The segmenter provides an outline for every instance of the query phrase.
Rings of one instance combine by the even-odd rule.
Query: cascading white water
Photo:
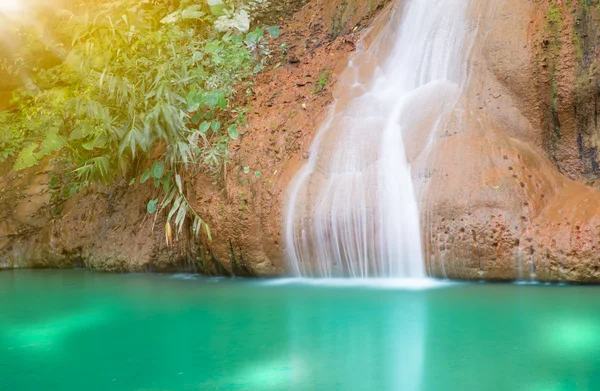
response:
[[[471,35],[467,21],[468,0],[405,0],[391,11],[385,24],[372,43],[357,51],[341,79],[337,97],[327,121],[323,124],[313,145],[309,160],[289,188],[285,225],[289,267],[294,274],[305,277],[425,277],[422,253],[419,215],[409,160],[414,159],[414,151],[424,151],[431,140],[431,129],[444,111],[458,99],[464,81]],[[431,124],[427,130],[423,127],[424,122]]]

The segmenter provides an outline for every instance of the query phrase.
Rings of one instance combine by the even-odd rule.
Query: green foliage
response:
[[[329,70],[322,70],[319,75],[319,76],[316,81],[313,92],[316,94],[321,92],[325,90],[327,85],[330,72]]]
[[[562,23],[562,16],[560,10],[554,1],[551,5],[551,8],[548,13],[547,18],[549,23],[558,24]]]
[[[13,61],[0,63],[1,69],[14,75],[30,75],[28,83],[13,96],[13,112],[0,114],[0,161],[16,155],[15,170],[31,167],[49,155],[68,164],[76,184],[69,187],[79,189],[94,184],[109,184],[120,178],[134,185],[139,167],[151,167],[140,175],[140,184],[152,180],[162,196],[149,202],[146,208],[150,214],[165,211],[180,233],[187,217],[192,218],[192,229],[198,235],[202,227],[210,238],[208,226],[193,210],[186,197],[185,178],[201,169],[218,178],[229,157],[229,142],[238,138],[246,122],[244,106],[234,107],[233,99],[237,92],[247,90],[247,78],[262,68],[271,54],[264,28],[245,34],[222,34],[213,27],[216,19],[234,11],[234,4],[217,0],[198,3],[192,1],[120,0],[104,2],[90,2],[78,13],[63,11],[57,15],[52,29],[55,39],[49,40],[36,29],[16,26],[17,35],[31,44],[15,56]],[[58,56],[59,60],[46,67],[39,65],[38,58]],[[268,28],[269,36],[279,37],[279,28]]]
[[[280,30],[279,27],[275,26],[273,27],[271,27],[268,29],[269,33],[272,37],[272,38],[276,39],[278,38],[280,34]]]
[[[154,200],[149,201],[147,205],[147,212],[153,214],[151,213],[155,213],[157,209],[157,205],[159,201],[158,199],[154,199]]]

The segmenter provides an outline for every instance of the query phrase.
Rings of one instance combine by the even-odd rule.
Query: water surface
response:
[[[571,287],[465,284],[432,285],[426,288],[395,283],[355,285],[347,282],[329,284],[299,283],[292,280],[257,281],[223,280],[151,275],[108,275],[79,271],[0,271],[0,391],[188,390],[338,390],[517,391],[600,390],[600,287]]]

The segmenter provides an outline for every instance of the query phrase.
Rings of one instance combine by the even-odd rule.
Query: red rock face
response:
[[[421,206],[426,258],[429,273],[437,277],[477,280],[524,280],[598,282],[598,256],[594,254],[598,244],[599,232],[600,192],[564,177],[547,159],[527,144],[509,137],[497,128],[497,123],[475,110],[472,117],[459,120],[461,130],[437,141],[435,155],[426,167],[432,174],[428,177]]]
[[[416,149],[408,151],[419,193],[424,249],[428,273],[438,277],[475,280],[527,280],[585,282],[600,282],[600,193],[582,179],[597,179],[593,151],[599,138],[595,127],[597,90],[593,88],[598,78],[593,64],[598,64],[593,36],[584,32],[598,27],[592,14],[575,1],[569,10],[563,2],[520,0],[489,1],[474,0],[472,18],[478,17],[481,33],[470,58],[470,83],[438,134],[430,156],[420,159],[419,147],[425,139],[415,141]],[[281,239],[282,213],[288,183],[306,159],[313,135],[326,114],[337,84],[343,87],[341,76],[358,37],[351,32],[365,26],[386,1],[311,0],[291,19],[282,23],[282,39],[290,48],[281,66],[258,76],[252,96],[248,130],[232,148],[233,160],[222,183],[216,184],[208,177],[198,176],[193,182],[194,206],[211,227],[214,241],[197,244],[182,236],[174,248],[167,248],[159,228],[143,212],[150,195],[148,188],[113,189],[83,194],[69,201],[59,216],[43,217],[44,208],[36,199],[12,197],[0,222],[0,260],[20,259],[39,266],[71,266],[75,261],[100,270],[195,270],[207,273],[255,275],[279,275],[285,273],[283,244]],[[45,183],[37,171],[28,179],[5,174],[0,181],[2,196],[20,180],[33,196],[48,194],[37,185]],[[556,3],[562,16],[560,25],[552,25],[547,18]],[[329,72],[324,90],[316,93],[315,82],[324,71]],[[414,126],[430,127],[427,112]],[[577,17],[586,23],[580,34],[575,27]],[[575,33],[586,36],[582,45],[576,45]]]
[[[427,178],[422,195],[423,228],[427,265],[431,276],[475,280],[529,280],[581,282],[600,282],[598,249],[600,236],[599,212],[600,192],[575,179],[585,176],[586,156],[578,151],[577,142],[576,99],[582,92],[574,80],[575,48],[571,38],[573,17],[565,17],[559,30],[548,24],[547,16],[551,10],[550,2],[511,1],[491,5],[486,9],[474,7],[474,17],[481,21],[481,35],[472,53],[471,82],[454,116],[445,126],[445,133],[436,142],[433,157],[421,166],[433,173]],[[560,117],[562,136],[552,148],[548,149],[548,120]],[[554,53],[548,53],[549,40],[556,34],[565,43]],[[545,98],[550,90],[554,90],[556,106]],[[567,12],[563,15],[573,15],[581,11]],[[548,69],[550,61],[554,63],[552,71]]]

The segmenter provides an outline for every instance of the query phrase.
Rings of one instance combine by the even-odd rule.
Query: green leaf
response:
[[[134,178],[130,180],[129,185],[130,186],[134,185],[136,181],[136,178]]]
[[[206,103],[212,108],[218,107],[223,110],[227,107],[227,102],[222,91],[212,91],[206,95]]]
[[[210,229],[208,225],[209,224],[204,223],[203,225],[206,231],[208,239],[210,240],[208,241],[212,241],[212,237]]]
[[[268,30],[269,33],[273,39],[277,39],[280,35],[280,28],[277,26],[272,26],[274,27],[269,27]]]
[[[186,96],[186,100],[188,112],[192,112],[196,111],[200,107],[204,100],[204,98],[203,94],[199,93],[190,93]]]
[[[206,133],[211,126],[211,123],[206,121],[202,123],[199,129],[200,132],[202,133]]]
[[[178,232],[181,232],[181,230],[183,226],[187,212],[187,204],[182,203],[176,216],[175,221],[175,226],[178,227]]]
[[[175,201],[168,215],[167,220],[168,221],[170,221],[172,217],[182,205],[183,200],[183,196],[181,195],[179,195],[175,200]]]
[[[191,120],[194,125],[198,125],[202,119],[204,115],[203,113],[199,112],[193,115]]]
[[[206,14],[205,13],[198,10],[201,8],[201,5],[192,5],[183,10],[181,14],[182,19],[198,19],[204,16]]]
[[[48,156],[53,152],[60,150],[65,144],[58,134],[58,129],[56,128],[51,130],[50,130],[46,137],[40,146],[40,150],[35,155],[36,159],[41,159],[44,157]]]
[[[225,98],[224,95],[221,94],[217,103],[217,105],[221,110],[225,110],[227,108],[228,102]]]
[[[176,11],[170,14],[164,18],[160,21],[163,24],[168,24],[175,23],[181,20],[192,19],[198,19],[206,15],[204,12],[200,11],[202,5],[192,5],[181,11]]]
[[[193,54],[192,58],[192,62],[197,63],[195,62],[201,61],[204,57],[204,53],[199,51],[195,51]]]
[[[181,232],[184,223],[188,208],[187,207],[187,203],[182,203],[176,216],[175,221],[175,225],[178,229],[178,232]]]
[[[71,133],[69,139],[71,140],[75,140],[84,138],[91,134],[92,128],[91,130],[91,126],[87,123],[80,123]]]
[[[180,16],[180,12],[178,11],[177,11],[170,14],[161,20],[160,23],[164,24],[168,24],[177,22],[178,21]]]
[[[210,8],[211,13],[215,16],[218,17],[225,15],[225,10],[228,8],[226,4],[224,4],[222,0],[207,0],[207,2]]]
[[[150,178],[152,174],[150,169],[147,169],[142,175],[140,181],[140,183],[144,183]]]
[[[255,173],[256,178],[260,178],[261,176],[261,172],[257,171]]]
[[[199,219],[198,216],[195,216],[194,218],[193,227],[193,231],[196,237],[197,236],[198,236],[201,229],[201,226],[202,220]]]
[[[149,201],[147,205],[147,212],[151,214],[156,212],[157,209],[158,199],[154,199],[154,200]]]
[[[176,188],[175,190],[175,188],[171,190],[163,200],[161,204],[161,210],[163,210],[166,206],[170,205],[174,198],[177,193],[178,193]]]
[[[176,174],[175,179],[176,179],[176,183],[180,193],[183,193],[182,180],[179,174]]]
[[[244,167],[244,169],[243,169],[245,174],[248,174],[250,171],[250,167]]]
[[[31,167],[38,163],[38,159],[36,159],[33,153],[37,148],[39,144],[33,143],[23,149],[19,154],[13,167],[13,171],[18,171],[27,168]]]
[[[236,140],[239,136],[239,134],[236,124],[229,126],[228,131],[228,133],[230,137],[232,140]]]
[[[86,150],[91,151],[94,149],[95,141],[96,140],[90,140],[92,141],[88,141],[80,145]]]
[[[98,181],[103,183],[107,183],[110,175],[110,162],[108,156],[99,156],[91,158],[87,161],[80,167],[73,171],[79,176],[79,178],[84,181]]]
[[[220,121],[213,121],[211,125],[212,130],[215,134],[220,129],[221,125]]]
[[[165,194],[168,194],[170,192],[171,188],[171,184],[172,172],[168,172],[163,179],[163,190]]]
[[[163,176],[165,168],[165,164],[162,162],[154,162],[152,168],[152,175],[155,179],[159,179]]]
[[[207,43],[204,48],[205,52],[211,54],[215,54],[221,51],[222,50],[222,46],[221,42],[217,41],[212,41],[208,43]]]

